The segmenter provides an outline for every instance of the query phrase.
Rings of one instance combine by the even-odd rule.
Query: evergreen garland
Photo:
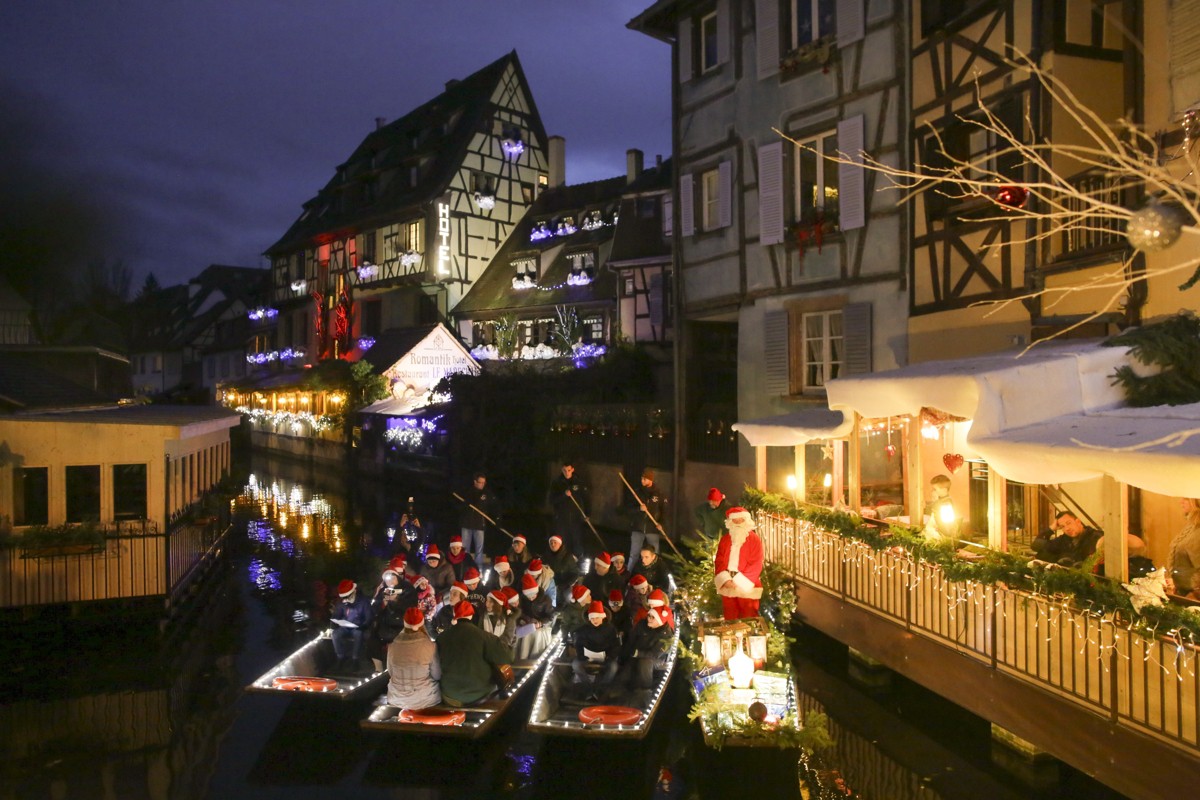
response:
[[[1105,346],[1126,346],[1138,361],[1155,370],[1154,374],[1139,376],[1131,365],[1120,366],[1113,376],[1113,383],[1122,387],[1130,406],[1139,407],[1188,404],[1200,402],[1200,319],[1186,311],[1157,323],[1128,330],[1106,341]]]
[[[925,540],[918,530],[894,525],[886,530],[865,523],[857,516],[821,507],[796,505],[783,495],[765,492],[746,486],[740,502],[745,508],[805,521],[834,534],[863,543],[877,551],[899,546],[915,561],[923,561],[938,566],[949,580],[1012,588],[1069,601],[1077,609],[1102,615],[1112,615],[1115,622],[1126,624],[1135,632],[1150,640],[1173,634],[1195,646],[1200,640],[1200,614],[1195,614],[1178,605],[1144,606],[1140,612],[1135,611],[1129,594],[1118,582],[1077,569],[1065,569],[1002,552],[987,550],[982,560],[975,562],[958,559],[954,543]]]

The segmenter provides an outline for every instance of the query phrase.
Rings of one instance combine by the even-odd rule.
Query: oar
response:
[[[515,536],[502,527],[493,519],[480,509],[467,501],[463,497],[452,491],[453,496],[465,504],[470,508],[479,514],[496,528],[511,539],[515,539]]]
[[[645,507],[637,493],[619,469],[618,474],[623,482],[639,505],[671,547],[681,559],[685,558],[666,533],[663,527]]]
[[[592,524],[588,516],[574,497],[572,493],[567,495],[578,510],[580,514],[589,528],[600,542],[602,549],[605,547],[605,543]]]

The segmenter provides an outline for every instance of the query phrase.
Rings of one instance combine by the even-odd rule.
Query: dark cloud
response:
[[[622,173],[626,148],[637,147],[652,155],[669,150],[668,47],[623,27],[650,0],[524,0],[500,4],[490,0],[198,0],[26,0],[0,4],[0,71],[13,86],[0,100],[15,100],[25,113],[6,114],[0,164],[24,164],[83,206],[106,210],[105,221],[87,236],[87,247],[121,250],[104,255],[125,260],[140,275],[152,269],[164,283],[185,279],[211,262],[259,264],[258,254],[283,232],[311,196],[381,116],[394,119],[441,91],[447,79],[463,77],[515,47],[521,58],[548,131],[568,138],[568,178],[575,183]]]

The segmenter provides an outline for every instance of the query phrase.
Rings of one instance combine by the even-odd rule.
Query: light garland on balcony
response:
[[[291,281],[290,287],[293,292],[299,294],[307,293],[307,281],[303,279]]]
[[[400,263],[403,268],[410,268],[419,264],[421,258],[420,254],[409,249],[400,255]]]
[[[275,427],[288,426],[298,434],[306,424],[314,432],[319,432],[332,428],[334,421],[330,415],[322,415],[318,416],[306,411],[295,412],[285,411],[272,411],[265,409],[240,406],[233,409],[248,416],[253,424],[269,424]]]
[[[248,354],[246,356],[247,363],[256,365],[260,365],[277,361],[286,361],[304,358],[304,351],[300,349],[286,348],[281,351],[272,351]]]
[[[364,352],[371,349],[375,345],[376,341],[375,337],[366,336],[357,338],[357,344],[359,349]]]
[[[472,356],[478,360],[491,360],[495,361],[514,360],[547,360],[557,358],[569,358],[576,359],[576,366],[582,366],[579,360],[599,357],[607,353],[607,347],[602,344],[598,344],[579,342],[574,345],[570,354],[543,343],[533,346],[526,345],[522,347],[510,358],[502,358],[495,345],[478,345],[470,351]]]
[[[487,193],[476,191],[473,195],[473,200],[476,206],[482,210],[490,210],[494,208],[496,203],[496,198],[494,193]]]
[[[249,311],[247,315],[250,320],[255,321],[260,321],[266,319],[274,319],[279,313],[277,309],[266,307],[259,307]]]
[[[502,149],[506,157],[512,160],[518,159],[525,151],[525,143],[519,138],[510,136],[504,138],[501,143]]]
[[[371,280],[379,275],[379,266],[372,264],[368,261],[364,261],[364,263],[355,269],[359,281],[364,282]]]

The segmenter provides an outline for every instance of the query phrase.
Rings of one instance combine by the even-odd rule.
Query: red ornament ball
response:
[[[1006,185],[996,188],[992,193],[993,199],[1000,205],[1010,208],[1020,208],[1024,206],[1028,199],[1028,191],[1022,187],[1014,185]]]
[[[766,706],[760,701],[756,701],[748,707],[748,714],[751,719],[756,722],[761,722],[766,718],[768,711]]]

